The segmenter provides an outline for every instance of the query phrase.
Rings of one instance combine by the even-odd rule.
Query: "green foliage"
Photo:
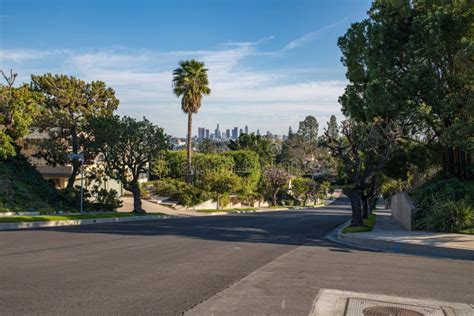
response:
[[[295,198],[304,206],[306,206],[306,203],[309,196],[314,194],[316,190],[316,184],[314,180],[310,178],[296,178],[291,181],[292,185],[291,190]]]
[[[167,196],[177,201],[181,204],[187,206],[193,206],[205,201],[211,198],[209,193],[179,179],[166,178],[152,182],[155,190],[158,195]]]
[[[266,166],[272,163],[275,157],[274,147],[272,141],[266,137],[260,135],[250,134],[241,134],[237,140],[231,140],[228,146],[230,150],[236,151],[237,150],[250,150],[255,152],[259,156],[261,166]]]
[[[456,178],[445,179],[437,177],[430,181],[419,187],[411,194],[417,210],[414,216],[415,229],[427,230],[434,229],[433,227],[434,219],[441,218],[439,213],[442,207],[447,206],[451,208],[451,210],[456,209],[453,205],[447,205],[451,202],[456,203],[456,202],[465,200],[465,203],[474,203],[474,189],[466,183]]]
[[[211,90],[209,87],[209,83],[207,73],[208,69],[206,69],[204,63],[194,60],[179,61],[180,67],[173,71],[173,91],[178,97],[182,97],[182,103],[181,103],[183,112],[188,113],[197,113],[201,105],[202,96],[211,94]]]
[[[12,73],[8,76],[1,72],[6,81],[6,85],[0,84],[0,159],[5,159],[16,154],[15,144],[17,140],[21,139],[29,133],[29,127],[40,112],[39,105],[42,101],[42,95],[33,91],[25,84],[19,87],[13,87],[14,82],[17,75]]]
[[[474,12],[471,0],[449,1],[436,0],[432,1],[417,0],[413,1],[387,1],[379,0],[373,2],[368,18],[358,23],[353,23],[344,36],[339,39],[338,44],[342,52],[342,62],[347,68],[346,75],[350,82],[340,100],[344,114],[357,121],[369,122],[378,117],[397,121],[402,126],[403,137],[407,142],[420,142],[428,146],[436,143],[447,150],[458,149],[471,153],[474,147],[474,86],[472,80],[474,73],[474,32],[472,27],[474,20]],[[456,167],[457,162],[449,160],[443,150],[437,150],[438,160],[444,159],[443,167],[445,172],[453,172],[465,177],[467,167],[463,159],[459,159],[460,168]]]
[[[100,153],[100,161],[104,164],[106,176],[121,182],[126,190],[132,191],[134,198],[134,211],[141,211],[140,192],[140,187],[138,183],[140,175],[148,170],[148,164],[164,150],[169,148],[168,136],[164,133],[162,128],[156,126],[146,119],[140,121],[126,116],[121,118],[117,116],[104,116],[91,118],[89,128],[95,141],[90,145]]]
[[[46,209],[58,211],[63,211],[70,210],[78,206],[73,198],[68,197],[65,193],[55,188],[53,183],[44,179],[34,166],[33,167],[23,155],[19,154],[4,160],[0,160],[0,211],[25,211],[29,209],[33,209],[37,210]]]
[[[272,166],[265,169],[264,174],[264,181],[267,192],[270,198],[271,198],[272,206],[275,206],[277,203],[277,195],[280,190],[286,189],[291,176],[287,171],[279,167]]]
[[[96,199],[94,205],[94,206],[98,208],[98,210],[105,211],[112,211],[116,210],[122,206],[122,202],[119,197],[117,191],[113,189],[108,190],[103,188],[100,188],[96,194]]]
[[[84,153],[84,164],[92,164],[97,154],[96,148],[90,145],[92,141],[89,120],[95,116],[111,116],[120,102],[115,96],[115,92],[102,81],[95,81],[88,83],[71,76],[48,74],[38,76],[32,75],[32,86],[35,91],[43,95],[44,101],[42,114],[34,124],[38,131],[47,134],[46,138],[38,142],[39,148],[37,156],[44,159],[51,165],[64,165],[69,163],[74,167],[68,182],[68,187],[72,188],[75,178],[79,171],[80,163],[76,160],[70,160],[66,155],[70,153]]]
[[[430,231],[445,232],[456,233],[466,228],[473,226],[474,214],[474,209],[472,205],[472,201],[467,200],[453,201],[441,201],[435,204],[432,209],[427,215],[424,222],[426,223],[426,229]]]

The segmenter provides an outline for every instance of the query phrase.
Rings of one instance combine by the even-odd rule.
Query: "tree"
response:
[[[241,185],[241,179],[235,174],[229,170],[224,170],[220,171],[212,171],[205,174],[202,179],[202,184],[204,189],[208,192],[214,193],[217,203],[217,210],[220,206],[220,196],[223,194],[235,192],[240,189]]]
[[[396,143],[398,138],[398,127],[391,122],[387,122],[382,120],[376,120],[370,123],[358,123],[352,120],[347,120],[342,122],[341,135],[343,137],[334,138],[330,136],[327,129],[325,132],[326,144],[330,149],[333,156],[340,160],[343,168],[345,184],[343,188],[344,193],[348,196],[351,202],[352,212],[352,226],[362,226],[361,197],[365,190],[369,188],[376,175],[385,167],[396,147]]]
[[[306,159],[313,160],[316,155],[318,136],[318,131],[319,125],[316,118],[313,116],[307,116],[304,120],[299,123],[298,135],[300,135],[302,139],[303,144],[306,154]]]
[[[468,0],[452,1],[435,0],[429,1],[384,1],[378,0],[373,3],[367,19],[352,25],[344,36],[339,39],[338,44],[343,54],[342,61],[347,68],[347,77],[350,82],[340,100],[344,114],[357,121],[369,122],[377,117],[397,121],[402,128],[404,138],[409,141],[422,142],[428,145],[435,143],[442,149],[436,151],[443,162],[442,166],[445,174],[453,174],[462,178],[468,177],[469,152],[474,150],[474,141],[472,136],[474,129],[474,87],[471,82],[474,75],[474,35],[473,31],[474,13],[472,2]]]
[[[17,140],[25,136],[29,133],[29,128],[39,113],[39,105],[42,101],[41,95],[32,91],[27,84],[19,87],[13,87],[17,74],[10,71],[9,76],[0,70],[1,73],[7,84],[5,85],[0,84],[0,159],[4,159],[16,155],[15,145]]]
[[[271,164],[275,155],[275,154],[272,150],[272,141],[264,136],[252,134],[241,134],[238,139],[234,140],[230,140],[228,146],[230,150],[251,150],[257,153],[260,158],[261,165],[264,166]]]
[[[277,193],[287,185],[290,178],[290,174],[285,170],[278,167],[271,166],[267,168],[264,172],[265,182],[266,187],[271,196],[271,201],[273,206],[277,205]]]
[[[291,185],[292,183],[291,190],[295,198],[304,206],[306,206],[307,201],[309,196],[314,195],[316,190],[315,182],[313,179],[309,178],[303,178],[299,177],[301,178],[296,178],[292,180]]]
[[[206,153],[216,153],[220,151],[220,150],[217,143],[215,141],[208,139],[203,139],[199,145],[198,148],[199,152]]]
[[[64,165],[71,162],[72,171],[68,181],[67,187],[72,189],[81,164],[77,159],[71,160],[66,155],[70,153],[77,154],[84,153],[84,164],[91,164],[95,158],[96,153],[90,145],[90,132],[87,128],[89,120],[95,116],[111,116],[116,109],[119,103],[112,88],[108,87],[101,81],[93,81],[89,84],[72,76],[48,74],[38,76],[32,75],[32,88],[44,96],[44,107],[42,114],[34,125],[40,132],[47,133],[47,137],[38,144],[40,148],[37,156],[46,160],[49,165]]]
[[[173,85],[176,96],[181,97],[181,107],[184,113],[188,115],[187,151],[187,169],[186,182],[192,182],[192,114],[197,113],[201,106],[202,99],[203,95],[209,95],[211,91],[208,78],[207,71],[203,62],[199,62],[195,60],[188,60],[179,62],[180,67],[173,71]]]
[[[147,171],[152,160],[159,155],[161,151],[165,150],[170,148],[168,138],[161,128],[154,125],[144,117],[141,122],[129,117],[107,116],[101,116],[92,118],[89,125],[93,141],[92,146],[100,152],[99,161],[105,165],[105,172],[110,178],[115,179],[121,182],[126,190],[132,192],[134,201],[134,208],[133,212],[144,212],[142,208],[140,186],[138,181],[141,174]]]
[[[335,115],[331,115],[330,120],[328,123],[327,129],[328,133],[331,137],[332,138],[336,139],[339,135],[339,132],[337,122]]]

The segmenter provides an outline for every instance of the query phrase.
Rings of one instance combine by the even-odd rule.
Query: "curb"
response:
[[[87,219],[69,220],[47,221],[26,222],[8,223],[0,223],[0,231],[12,230],[16,230],[36,228],[52,227],[69,226],[75,226],[106,223],[125,222],[151,220],[166,219],[171,218],[175,218],[178,216],[158,215],[144,215],[142,216],[119,217],[113,218],[105,218]]]
[[[329,203],[328,204],[309,207],[295,208],[296,209],[290,208],[286,208],[266,209],[260,209],[249,211],[242,211],[224,212],[220,211],[222,212],[203,213],[203,214],[215,216],[216,215],[227,215],[238,214],[259,213],[267,212],[280,211],[292,211],[294,210],[299,211],[307,209],[319,208],[327,206],[332,204],[338,199],[334,199]],[[199,210],[196,211],[199,212]]]
[[[369,250],[374,250],[415,255],[446,258],[453,259],[457,259],[473,261],[474,259],[474,251],[467,249],[452,248],[406,243],[388,240],[384,240],[360,237],[356,233],[348,234],[342,233],[342,231],[350,222],[350,220],[338,227],[326,237],[329,240],[343,244]]]

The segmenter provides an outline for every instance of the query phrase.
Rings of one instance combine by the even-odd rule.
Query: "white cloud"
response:
[[[282,50],[283,51],[298,48],[302,46],[311,41],[315,40],[319,38],[323,35],[329,30],[339,25],[347,20],[348,19],[344,19],[325,26],[311,32],[307,33],[300,37],[296,39],[289,42]]]
[[[195,118],[195,127],[204,125],[210,128],[219,122],[224,127],[249,125],[260,126],[261,130],[270,130],[275,133],[286,133],[289,124],[294,126],[307,115],[311,114],[322,118],[339,112],[338,96],[343,93],[345,81],[296,80],[303,69],[256,70],[246,65],[245,59],[249,57],[258,58],[265,54],[257,49],[258,43],[269,39],[263,39],[257,42],[227,43],[219,46],[214,50],[178,51],[163,52],[130,50],[71,51],[67,50],[61,51],[45,52],[26,50],[0,51],[0,57],[9,56],[6,60],[13,61],[21,66],[14,71],[25,74],[31,74],[31,69],[35,69],[35,73],[54,72],[58,71],[71,75],[77,76],[86,81],[102,80],[115,89],[117,96],[121,101],[118,113],[139,117],[146,116],[156,123],[164,127],[168,133],[179,136],[185,136],[185,116],[181,113],[179,100],[173,95],[171,84],[173,69],[177,67],[179,60],[194,58],[204,61],[209,71],[212,94],[204,99],[202,109]],[[316,36],[312,34],[290,42],[286,47],[293,48]],[[43,58],[45,70],[39,72],[37,60]],[[320,126],[326,125],[320,121]]]

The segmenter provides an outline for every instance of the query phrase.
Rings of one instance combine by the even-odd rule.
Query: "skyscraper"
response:
[[[261,130],[257,129],[257,136],[260,136],[260,131]]]
[[[238,128],[236,127],[234,127],[232,131],[232,137],[233,139],[237,139],[238,137]]]
[[[217,126],[215,130],[215,133],[214,134],[216,139],[220,139],[221,137],[221,133],[219,128],[219,124],[217,124]]]
[[[209,129],[206,129],[205,132],[205,138],[208,139],[210,138],[210,134]]]
[[[226,129],[226,139],[230,139],[231,134],[230,129]]]
[[[248,134],[249,130],[247,125],[245,125],[245,130],[244,128],[245,134]]]
[[[241,128],[240,127],[239,135],[242,135],[243,133],[243,129]]]

